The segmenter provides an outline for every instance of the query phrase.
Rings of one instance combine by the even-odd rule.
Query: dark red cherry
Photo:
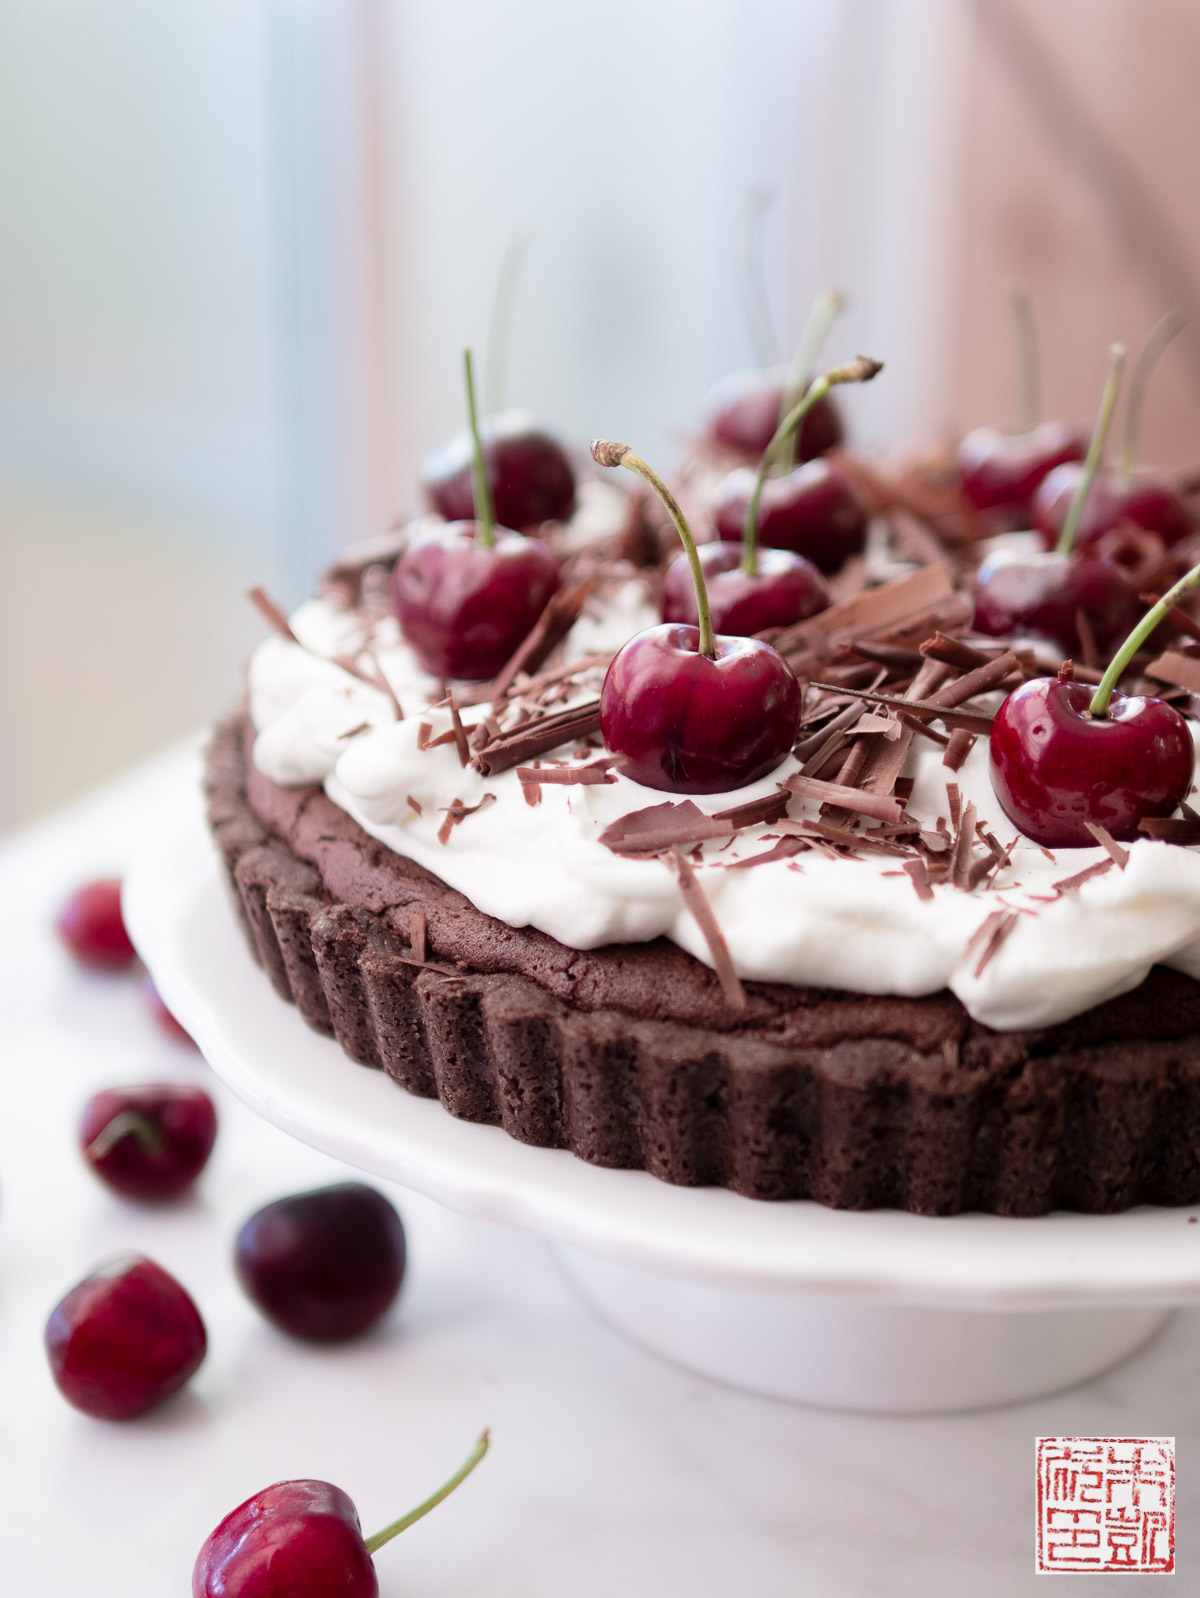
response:
[[[712,438],[726,448],[758,458],[768,446],[780,421],[787,374],[773,370],[735,373],[721,380],[711,392],[708,404],[708,430]],[[830,396],[817,401],[800,423],[796,456],[802,462],[817,458],[843,442],[844,430],[839,410]]]
[[[1189,535],[1193,522],[1184,500],[1166,483],[1146,477],[1129,480],[1103,472],[1096,477],[1084,507],[1074,547],[1083,550],[1126,521],[1158,536],[1169,548]],[[1082,466],[1070,462],[1055,469],[1043,480],[1032,501],[1032,521],[1048,549],[1056,544],[1082,476]]]
[[[810,461],[782,476],[766,478],[759,509],[758,534],[759,544],[789,550],[806,558],[825,574],[838,570],[849,556],[862,552],[866,542],[867,516],[845,475],[832,463],[823,459]],[[740,543],[744,532],[746,512],[755,484],[755,471],[740,467],[727,475],[718,488],[715,515],[717,529],[723,541]]]
[[[79,1130],[79,1143],[87,1163],[106,1186],[128,1198],[151,1201],[172,1199],[190,1187],[207,1162],[215,1140],[217,1125],[213,1102],[201,1088],[171,1084],[153,1084],[135,1087],[105,1090],[92,1097],[85,1106]]]
[[[574,470],[563,446],[549,433],[534,426],[526,416],[511,411],[486,420],[480,428],[488,480],[491,488],[495,519],[504,527],[521,529],[549,520],[565,522],[574,512],[576,488]],[[471,472],[472,446],[470,430],[464,430],[425,460],[419,477],[430,507],[448,521],[468,521],[476,515]]]
[[[958,457],[961,486],[969,502],[978,510],[1003,510],[1027,526],[1032,497],[1045,476],[1064,462],[1082,461],[1088,446],[1088,432],[1061,421],[1050,421],[1021,434],[1010,434],[991,427],[981,427],[967,434],[960,443]]]
[[[751,636],[773,627],[787,626],[826,609],[831,601],[825,583],[813,563],[787,550],[761,549],[756,553],[757,575],[750,576],[739,570],[744,545],[720,542],[699,546],[699,557],[703,569],[714,631],[730,635]],[[661,599],[663,621],[698,624],[698,612],[693,577],[686,553],[675,558],[666,574]]]
[[[1113,693],[1106,716],[1088,714],[1094,689],[1084,684],[1052,678],[1036,678],[1015,689],[997,710],[990,736],[990,763],[993,788],[1005,813],[1024,834],[1045,847],[1094,846],[1096,841],[1084,823],[1098,823],[1117,840],[1132,840],[1143,817],[1169,816],[1187,793],[1193,780],[1194,750],[1187,724],[1178,711],[1161,700]]]
[[[128,967],[137,955],[125,929],[121,911],[121,883],[119,879],[102,879],[85,884],[73,893],[61,910],[56,925],[60,938],[81,962],[96,969],[116,970]]]
[[[347,1494],[332,1484],[317,1480],[281,1481],[253,1496],[228,1515],[207,1538],[196,1559],[192,1581],[192,1598],[376,1598],[379,1590],[372,1555],[440,1503],[469,1475],[488,1450],[486,1430],[461,1468],[420,1506],[368,1539],[364,1539],[357,1510]]]
[[[199,1367],[207,1350],[205,1328],[192,1299],[174,1278],[147,1258],[127,1254],[100,1267],[69,1292],[51,1314],[45,1332],[45,1344],[54,1380],[63,1396],[78,1409],[99,1419],[128,1420],[149,1411],[183,1386]]]
[[[1048,639],[1072,657],[1084,650],[1077,619],[1082,611],[1100,654],[1107,657],[1128,633],[1144,611],[1135,594],[1115,566],[1094,557],[1035,552],[998,551],[984,560],[976,576],[975,629],[991,637],[1033,636]]]
[[[771,772],[787,756],[795,739],[800,709],[800,686],[781,656],[767,644],[750,638],[716,637],[716,659],[700,655],[698,627],[671,623],[647,629],[627,642],[610,663],[602,689],[600,707],[602,732],[609,751],[624,757],[622,773],[647,787],[681,793],[721,793],[741,787]]]
[[[292,1335],[314,1341],[336,1341],[362,1334],[386,1312],[398,1293],[405,1269],[405,1237],[399,1215],[383,1195],[362,1183],[346,1183],[281,1198],[258,1211],[243,1225],[235,1246],[236,1275],[247,1294],[271,1323]]]
[[[421,530],[398,562],[392,581],[392,605],[402,631],[426,671],[439,678],[486,680],[497,674],[533,626],[559,582],[557,562],[549,547],[537,540],[497,527],[494,545],[478,543],[476,521],[457,521]]]

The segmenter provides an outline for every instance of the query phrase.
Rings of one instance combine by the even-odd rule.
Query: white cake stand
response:
[[[1188,1209],[1140,1209],[1111,1217],[1058,1214],[1023,1220],[976,1214],[934,1219],[889,1210],[847,1214],[807,1202],[765,1203],[720,1190],[675,1188],[640,1172],[594,1168],[564,1151],[528,1148],[498,1129],[455,1120],[435,1102],[408,1095],[381,1073],[350,1062],[336,1043],[312,1032],[249,959],[196,796],[184,790],[172,826],[146,849],[125,883],[128,928],[162,995],[230,1089],[267,1119],[301,1140],[366,1172],[405,1184],[462,1212],[538,1232],[551,1240],[569,1280],[598,1314],[647,1347],[695,1371],[762,1394],[835,1407],[903,1412],[976,1408],[1035,1396],[1084,1379],[1126,1356],[1156,1332],[1172,1305],[1200,1299],[1200,1224]]]

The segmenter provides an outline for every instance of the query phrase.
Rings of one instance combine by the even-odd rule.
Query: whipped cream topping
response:
[[[644,788],[618,773],[611,784],[540,786],[540,802],[531,806],[515,769],[484,777],[460,763],[454,742],[421,749],[421,724],[433,740],[452,727],[447,709],[430,707],[441,687],[422,672],[389,617],[369,627],[357,612],[317,599],[291,617],[301,647],[275,635],[254,652],[249,677],[255,765],[282,786],[322,782],[329,797],[375,838],[435,873],[485,912],[515,927],[532,926],[577,949],[666,936],[708,964],[710,953],[667,861],[619,857],[598,840],[607,825],[633,812],[682,797]],[[705,843],[696,872],[742,978],[916,997],[950,987],[975,1019],[1001,1030],[1054,1024],[1139,984],[1156,962],[1200,978],[1200,851],[1146,839],[1128,845],[1125,865],[1112,864],[1102,848],[1049,851],[1018,836],[1006,866],[973,892],[943,883],[922,899],[898,855],[835,856],[816,848],[760,866],[739,865],[774,848],[771,823]],[[914,786],[905,808],[931,830],[951,816],[950,783],[1004,847],[1015,834],[991,790],[986,739],[978,739],[958,773],[944,767],[940,747],[917,737],[904,770]],[[577,623],[568,644],[571,658],[618,646],[634,632],[659,620],[641,583],[631,581]],[[728,794],[693,798],[708,815],[775,793],[776,784],[800,768],[791,757],[766,779]],[[405,711],[399,722],[385,694],[346,674],[331,656],[378,663]],[[597,669],[573,682],[563,707],[595,697],[603,676]],[[793,796],[789,816],[815,819],[817,804]],[[1075,887],[1056,886],[1091,867],[1108,867]],[[457,805],[471,812],[446,831],[447,812]],[[587,763],[571,761],[565,747],[546,756],[546,762]],[[492,707],[464,709],[467,727]],[[1002,916],[1009,918],[999,941],[990,936]]]

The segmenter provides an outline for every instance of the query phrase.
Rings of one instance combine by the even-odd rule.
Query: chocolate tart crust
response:
[[[374,840],[316,787],[282,788],[258,774],[249,757],[252,729],[241,713],[218,728],[208,751],[208,813],[252,955],[313,1030],[335,1037],[348,1055],[463,1118],[498,1125],[526,1144],[566,1149],[599,1166],[640,1168],[680,1185],[722,1185],[759,1200],[810,1199],[838,1208],[1035,1215],[1054,1209],[1112,1213],[1142,1203],[1181,1205],[1200,1202],[1200,982],[1158,966],[1138,988],[1053,1028],[1001,1033],[977,1024],[948,991],[915,1000],[748,982],[748,1009],[730,1010],[710,969],[667,940],[578,952],[533,929],[514,929],[484,914],[439,878]],[[425,960],[415,956],[411,936],[420,913],[425,917]]]

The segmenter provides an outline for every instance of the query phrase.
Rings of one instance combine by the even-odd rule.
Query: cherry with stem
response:
[[[1084,509],[1103,455],[1120,385],[1126,353],[1123,346],[1115,343],[1110,350],[1110,366],[1103,391],[1100,408],[1093,430],[1076,489],[1054,551],[1063,556],[1071,554]]]
[[[776,431],[804,397],[821,351],[837,318],[844,307],[844,298],[837,290],[823,290],[814,300],[806,327],[793,359],[787,384],[781,398]],[[778,445],[767,450],[776,456],[777,464],[787,470],[796,467],[801,427],[798,422],[784,434]],[[813,405],[823,402],[826,396],[821,394]],[[808,412],[801,413],[801,421]]]

